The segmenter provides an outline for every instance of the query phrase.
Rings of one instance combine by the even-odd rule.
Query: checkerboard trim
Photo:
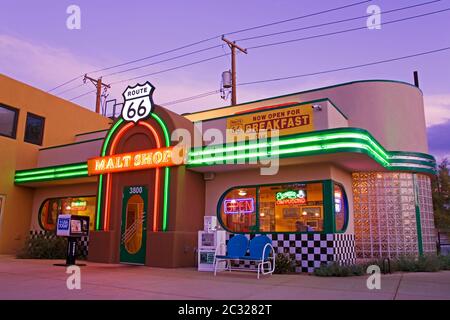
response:
[[[77,245],[77,252],[76,254],[78,258],[87,258],[88,254],[89,241],[89,237],[82,237],[78,240]],[[39,236],[43,236],[46,239],[52,239],[56,237],[56,233],[42,230],[30,230],[29,234],[30,238],[31,239],[35,239]]]
[[[272,240],[272,244],[276,253],[284,253],[289,254],[295,258],[297,266],[296,273],[310,273],[324,264],[335,262],[343,265],[347,265],[356,263],[355,246],[354,234],[294,234],[284,233],[282,234],[265,234]],[[248,268],[252,269],[257,267],[254,262],[244,261],[234,262],[234,266],[240,268]],[[250,240],[260,234],[244,234]],[[227,242],[234,234],[227,233]]]

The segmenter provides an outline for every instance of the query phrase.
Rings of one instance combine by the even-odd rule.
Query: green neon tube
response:
[[[164,183],[163,206],[163,218],[162,229],[163,231],[167,231],[168,221],[168,217],[169,195],[170,173],[170,168],[166,166],[165,171]],[[160,126],[163,132],[165,140],[166,147],[170,147],[170,141],[169,132],[167,127],[164,121],[157,115],[153,113],[151,115],[157,122]]]

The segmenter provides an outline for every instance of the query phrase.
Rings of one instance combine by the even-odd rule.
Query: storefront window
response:
[[[323,200],[322,183],[311,183],[307,184],[291,184],[260,187],[259,198],[260,212],[259,210],[260,231],[265,232],[311,232],[323,230]]]
[[[334,207],[335,215],[335,227],[337,232],[341,232],[344,231],[348,217],[348,205],[345,196],[345,192],[342,186],[338,185],[339,184],[334,184],[334,203],[335,209]]]
[[[236,188],[231,190],[224,196],[219,204],[220,208],[220,216],[222,224],[225,228],[231,232],[318,232],[323,231],[324,221],[323,192],[323,186],[322,182],[314,183],[294,183],[278,185],[262,186],[247,188]]]
[[[90,230],[94,230],[95,218],[95,211],[96,197],[92,196],[86,197],[74,197],[60,198],[46,199],[41,206],[39,213],[39,222],[42,228],[47,231],[55,231],[57,218],[59,214],[67,214],[89,216],[90,220]]]
[[[252,232],[256,231],[256,188],[238,188],[230,191],[224,196],[222,201],[220,204],[220,208],[221,220],[225,228],[234,232]]]

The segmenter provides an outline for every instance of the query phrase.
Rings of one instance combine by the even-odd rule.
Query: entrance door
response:
[[[147,214],[147,187],[143,186],[132,186],[124,188],[123,193],[122,216],[121,232],[120,251],[120,263],[138,264],[142,265],[145,264],[146,248],[146,236]]]

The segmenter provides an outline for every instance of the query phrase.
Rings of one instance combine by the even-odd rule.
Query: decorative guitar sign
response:
[[[143,84],[137,84],[133,87],[129,86],[127,88],[123,93],[124,101],[124,105],[122,111],[122,118],[127,121],[131,121],[136,122],[149,116],[153,109],[153,100],[152,96],[155,88],[151,83],[147,81]]]

